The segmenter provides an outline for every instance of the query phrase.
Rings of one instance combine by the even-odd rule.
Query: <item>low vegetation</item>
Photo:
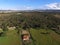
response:
[[[47,29],[49,30],[41,29],[31,29],[30,31],[34,41],[35,45],[60,45],[60,35],[56,34],[54,31]],[[45,34],[40,33],[43,32]],[[48,32],[48,34],[45,33]]]
[[[5,36],[1,36],[0,39],[0,45],[20,45],[21,41],[20,43],[20,38],[16,32],[18,32],[14,30],[10,30],[6,32]]]

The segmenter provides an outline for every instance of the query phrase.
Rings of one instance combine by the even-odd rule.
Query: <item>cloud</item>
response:
[[[23,6],[23,9],[26,10],[32,10],[34,8],[30,6]]]
[[[60,9],[60,3],[53,3],[49,4],[44,5],[49,9]]]
[[[17,10],[31,10],[35,9],[31,6],[27,6],[26,5],[22,6],[16,7]]]

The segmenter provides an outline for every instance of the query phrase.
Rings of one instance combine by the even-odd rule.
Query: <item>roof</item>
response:
[[[21,30],[23,31],[20,33],[25,34],[29,34],[29,32],[25,30]]]

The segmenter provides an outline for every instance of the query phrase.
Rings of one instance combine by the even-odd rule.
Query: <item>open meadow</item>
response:
[[[59,35],[53,31],[51,30],[39,29],[31,29],[30,31],[32,38],[33,42],[32,40],[33,45],[60,45],[60,35]],[[16,32],[18,31],[14,30],[10,30],[8,31],[7,31],[5,36],[0,37],[0,45],[21,45],[22,41],[21,40],[20,34],[19,36]]]

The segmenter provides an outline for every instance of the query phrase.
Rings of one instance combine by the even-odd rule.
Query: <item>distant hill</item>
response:
[[[45,9],[41,10],[39,9],[35,9],[33,10],[0,10],[0,13],[4,13],[13,12],[60,12],[60,10],[56,10],[48,9],[43,10]]]
[[[36,9],[37,10],[23,10],[26,12],[35,12],[33,11],[40,12],[60,12],[60,10],[47,10],[49,9],[44,10],[40,10]]]

